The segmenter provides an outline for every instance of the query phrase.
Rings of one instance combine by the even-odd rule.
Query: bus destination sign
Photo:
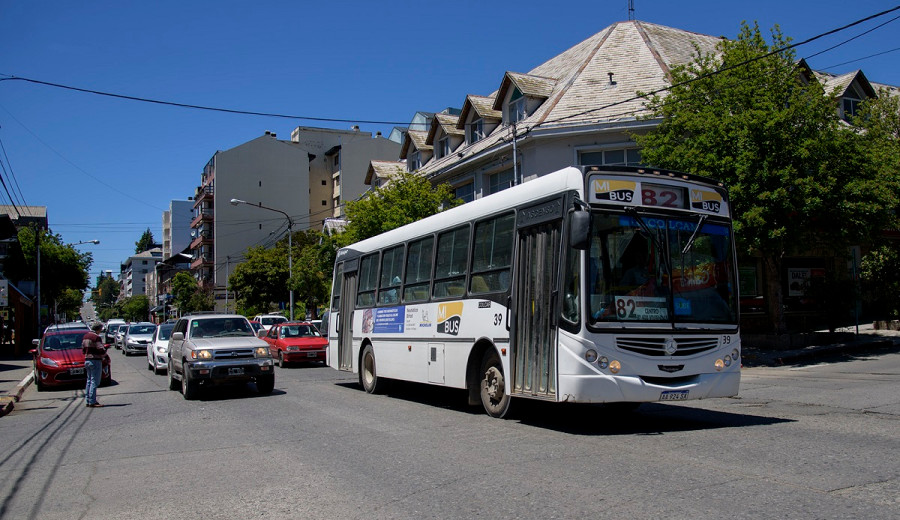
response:
[[[673,183],[669,184],[648,182],[604,176],[591,176],[588,185],[590,189],[588,196],[590,203],[667,208],[697,211],[715,214],[726,214],[726,207],[722,195],[713,189],[689,188]]]

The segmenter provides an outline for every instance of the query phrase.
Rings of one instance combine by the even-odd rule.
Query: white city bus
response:
[[[693,175],[644,168],[583,166],[570,167],[343,248],[337,254],[330,311],[328,364],[338,370],[358,373],[361,386],[370,394],[382,390],[385,378],[467,389],[470,404],[482,404],[489,415],[503,418],[513,397],[580,403],[632,403],[736,396],[740,378],[740,347],[736,264],[727,190],[719,183]]]

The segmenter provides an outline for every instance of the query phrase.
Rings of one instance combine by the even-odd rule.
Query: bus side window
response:
[[[377,285],[378,254],[374,253],[362,258],[360,263],[357,300],[357,307],[370,307],[375,305],[375,292]]]
[[[509,289],[510,283],[510,271],[512,256],[515,216],[511,213],[480,222],[475,225],[472,267],[472,277],[470,283],[470,293],[476,294],[505,291]]]
[[[434,239],[432,236],[410,243],[408,248],[403,293],[403,302],[419,302],[428,300],[432,268]]]
[[[469,241],[469,226],[467,225],[438,235],[437,256],[435,273],[434,298],[455,297],[462,296],[465,292],[466,265],[468,257]]]
[[[401,283],[401,271],[403,264],[403,245],[383,251],[382,262],[378,298],[379,304],[395,304],[399,302],[399,290]]]

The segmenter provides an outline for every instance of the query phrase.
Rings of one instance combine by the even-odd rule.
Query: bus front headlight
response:
[[[584,357],[588,363],[594,363],[598,358],[598,353],[593,349],[588,349],[585,353]]]

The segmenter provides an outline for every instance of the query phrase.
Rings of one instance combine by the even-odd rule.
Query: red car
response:
[[[82,341],[85,334],[90,331],[77,329],[46,333],[41,340],[32,340],[37,347],[29,351],[33,357],[34,379],[37,390],[41,391],[50,386],[70,385],[77,383],[83,386],[86,382],[84,358],[82,347]],[[110,359],[107,353],[102,361],[101,385],[108,385],[111,381]]]
[[[263,339],[268,342],[273,356],[280,367],[284,367],[286,363],[305,361],[326,361],[326,349],[328,341],[313,324],[306,322],[287,322],[273,325]]]

